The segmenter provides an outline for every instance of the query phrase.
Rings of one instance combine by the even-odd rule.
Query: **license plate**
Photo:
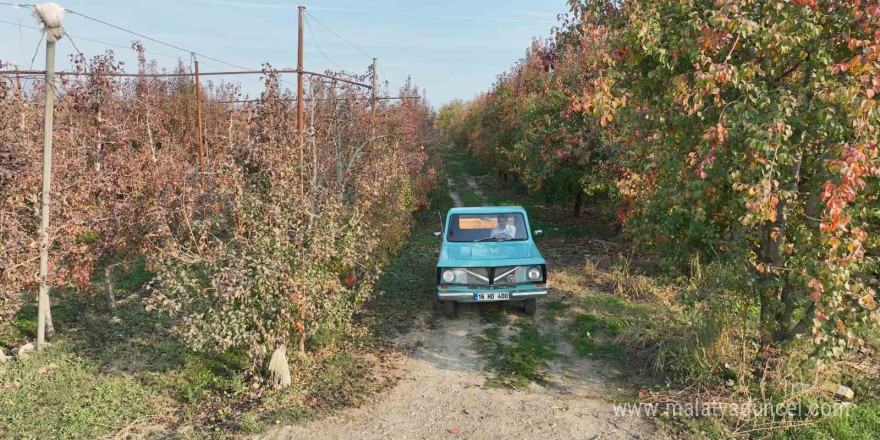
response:
[[[474,293],[474,301],[493,301],[510,300],[510,292],[494,292],[492,293]]]

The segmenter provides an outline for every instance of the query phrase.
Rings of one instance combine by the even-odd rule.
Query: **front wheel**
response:
[[[456,318],[457,310],[457,301],[442,301],[442,303],[444,314],[447,318],[452,319]]]
[[[525,314],[529,316],[533,316],[536,312],[537,308],[537,300],[534,298],[530,299],[528,299],[524,300],[524,310]]]

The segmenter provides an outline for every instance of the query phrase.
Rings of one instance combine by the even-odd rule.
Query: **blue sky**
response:
[[[566,0],[459,0],[424,2],[389,0],[366,2],[341,1],[223,0],[154,0],[150,1],[56,0],[61,6],[224,61],[256,69],[265,61],[279,68],[296,66],[296,5],[306,5],[314,39],[307,29],[305,33],[305,70],[339,69],[327,58],[351,72],[364,72],[371,60],[368,56],[337,37],[317,21],[322,22],[368,54],[379,59],[380,82],[388,81],[393,93],[410,75],[415,84],[426,89],[429,100],[436,106],[457,98],[466,100],[487,89],[497,76],[523,55],[533,37],[548,37],[558,14],[567,11]],[[64,25],[78,47],[89,57],[101,53],[109,46],[81,39],[86,38],[128,47],[137,37],[74,15],[65,15]],[[40,36],[38,31],[0,22],[0,59],[28,68]],[[148,41],[142,41],[162,67],[173,68],[179,55],[189,64],[189,54]],[[27,9],[0,5],[0,20],[31,26],[36,26]],[[66,37],[59,45],[59,68],[68,69],[67,55],[76,52]],[[236,77],[227,79],[241,82],[245,91],[253,95],[259,91],[259,81]],[[132,51],[110,46],[130,68],[136,63]],[[204,59],[200,64],[201,71],[238,69]],[[41,70],[45,64],[41,47],[32,68]],[[316,48],[315,39],[326,57]]]

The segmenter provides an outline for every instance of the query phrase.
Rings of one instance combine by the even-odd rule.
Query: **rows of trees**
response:
[[[50,275],[50,285],[85,292],[92,289],[96,271],[143,256],[157,277],[149,286],[148,308],[175,318],[177,333],[194,349],[222,350],[234,347],[249,350],[257,367],[270,351],[287,344],[302,347],[305,338],[322,328],[344,328],[370,292],[376,274],[407,233],[411,211],[424,202],[434,177],[425,148],[433,141],[432,112],[423,99],[383,103],[372,116],[367,95],[353,86],[327,78],[307,81],[306,132],[301,138],[296,129],[296,103],[269,66],[265,66],[265,89],[256,103],[232,103],[242,97],[237,85],[209,84],[196,99],[192,78],[111,77],[101,74],[124,68],[111,52],[92,59],[71,58],[74,69],[94,74],[76,80],[67,76],[59,86],[55,119]],[[8,320],[37,288],[38,224],[43,85],[37,81],[31,89],[20,87],[12,80],[0,82],[0,320]],[[207,167],[200,171],[195,99],[202,100]],[[156,73],[157,65],[145,58],[142,46],[135,44],[141,73]],[[408,83],[399,94],[418,99],[419,91]]]
[[[582,194],[598,194],[614,201],[620,225],[631,239],[679,260],[726,263],[734,268],[747,303],[754,304],[759,323],[757,355],[763,356],[805,335],[818,355],[833,355],[863,342],[859,336],[880,321],[876,295],[878,284],[877,254],[880,120],[877,97],[880,88],[880,5],[858,0],[823,0],[789,1],[719,0],[712,2],[668,0],[630,1],[570,0],[571,10],[549,41],[537,41],[508,73],[501,75],[490,91],[471,102],[443,109],[441,123],[456,142],[469,145],[481,161],[554,198],[563,193],[574,199],[577,211]]]

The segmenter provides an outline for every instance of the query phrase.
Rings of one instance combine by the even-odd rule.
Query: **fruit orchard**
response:
[[[407,233],[411,211],[423,204],[435,176],[425,149],[433,138],[431,110],[423,99],[384,101],[372,116],[368,97],[354,86],[330,79],[307,81],[306,134],[297,136],[295,101],[270,66],[265,66],[260,100],[242,103],[238,85],[209,83],[196,98],[192,78],[114,77],[105,75],[125,67],[109,52],[93,59],[71,58],[72,68],[89,76],[65,76],[58,86],[54,137],[50,285],[59,289],[90,290],[97,270],[143,257],[157,277],[148,285],[147,308],[174,317],[175,331],[192,348],[217,351],[236,348],[249,351],[257,368],[267,352],[286,344],[302,347],[302,340],[320,329],[344,329],[354,312],[370,294],[372,283],[388,256],[400,246]],[[6,321],[36,289],[37,280],[40,168],[44,89],[39,81],[31,89],[0,81],[0,317]],[[206,167],[200,171],[195,99],[202,100]],[[146,60],[142,46],[135,43],[139,73],[158,73],[156,63]],[[419,99],[419,90],[407,84],[399,94]]]
[[[756,313],[756,355],[761,358],[797,339],[811,340],[815,356],[833,356],[864,343],[861,335],[880,321],[876,292],[878,288],[878,179],[880,175],[878,97],[880,86],[880,5],[858,0],[756,2],[751,0],[614,2],[601,0],[569,1],[571,9],[549,41],[535,41],[525,56],[486,93],[443,120],[452,139],[469,144],[477,157],[498,170],[515,176],[533,191],[570,194],[578,211],[582,194],[598,195],[612,201],[621,227],[628,238],[671,259],[677,267],[691,261],[732,265],[743,302]]]

